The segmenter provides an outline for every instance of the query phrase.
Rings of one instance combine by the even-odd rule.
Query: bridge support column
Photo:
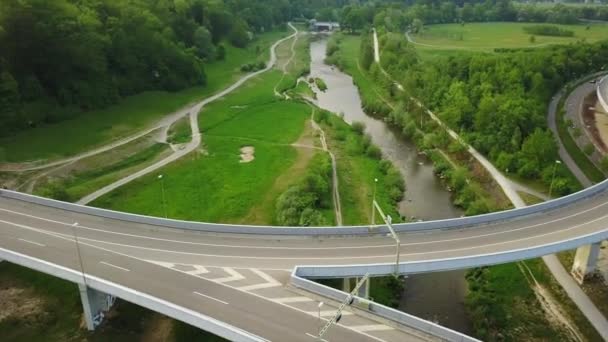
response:
[[[594,272],[596,268],[600,249],[601,243],[594,243],[594,244],[582,246],[577,249],[576,252],[571,272],[576,281],[580,284],[583,284],[585,277]]]
[[[358,284],[361,279],[362,278],[344,278],[343,281],[343,285],[342,290],[345,292],[349,293],[355,288],[356,284]],[[356,295],[359,297],[368,299],[369,297],[370,285],[370,279],[368,278],[362,285],[359,289]]]
[[[104,317],[104,313],[108,311],[114,303],[115,297],[93,289],[82,284],[78,284],[83,308],[86,325],[89,331],[93,331],[96,327],[100,325]]]
[[[371,283],[370,282],[370,278],[367,278],[367,279],[358,290],[357,296],[362,298],[369,299],[369,295]],[[360,278],[357,278],[357,284],[360,280]]]
[[[352,284],[352,279],[354,278],[343,278],[343,285],[342,290],[345,292],[350,293],[353,285]]]

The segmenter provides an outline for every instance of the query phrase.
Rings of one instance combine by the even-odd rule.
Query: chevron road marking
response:
[[[208,279],[214,282],[221,283],[229,282],[234,281],[245,279],[245,277],[233,269],[228,267],[223,267],[222,269],[227,273],[231,275],[228,277],[219,278],[215,279]]]
[[[282,284],[275,279],[273,278],[269,275],[257,269],[251,269],[252,273],[253,272],[263,279],[266,280],[266,283],[263,283],[251,285],[240,287],[238,289],[246,291],[248,291],[260,289],[273,287],[282,286]]]
[[[188,265],[195,268],[195,270],[184,272],[190,275],[199,275],[209,273],[209,269],[208,271],[207,268],[204,267],[199,265]]]

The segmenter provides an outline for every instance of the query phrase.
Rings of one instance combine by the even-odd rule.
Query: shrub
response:
[[[363,135],[364,131],[365,131],[366,127],[364,123],[355,121],[356,122],[353,122],[351,126],[353,131],[358,134],[361,135]]]

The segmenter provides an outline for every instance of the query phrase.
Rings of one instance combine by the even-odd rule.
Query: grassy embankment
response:
[[[163,175],[168,216],[178,218],[217,222],[238,222],[244,217],[280,174],[292,165],[297,157],[297,150],[290,145],[300,136],[310,112],[307,105],[279,100],[273,95],[273,86],[281,79],[281,73],[273,71],[251,80],[222,100],[211,104],[203,110],[199,118],[204,145],[202,150],[159,170]],[[161,185],[155,173],[133,182],[95,201],[94,205],[138,213],[163,216],[163,208],[160,198]],[[240,163],[240,149],[245,146],[254,146],[254,160],[248,163]]]
[[[574,37],[535,36],[534,42],[531,42],[530,34],[526,33],[523,28],[528,26],[541,25],[532,23],[518,23],[494,22],[492,23],[442,24],[425,26],[422,32],[412,36],[420,55],[422,59],[432,58],[438,55],[449,55],[461,52],[492,52],[497,48],[520,48],[541,47],[553,44],[567,44],[582,40],[592,42],[604,39],[608,36],[608,25],[604,24],[558,25],[550,25],[574,32]]]
[[[0,144],[4,152],[3,161],[14,162],[43,159],[53,159],[73,155],[131,134],[141,130],[167,114],[173,112],[189,103],[202,99],[226,87],[243,74],[240,70],[241,65],[252,60],[268,61],[268,48],[275,41],[289,32],[272,31],[261,35],[245,49],[237,49],[226,43],[226,59],[206,65],[207,83],[205,87],[195,87],[176,92],[151,91],[128,97],[122,100],[117,104],[104,109],[91,111],[74,119],[68,120],[55,124],[41,126],[24,131],[12,136],[0,139]]]
[[[529,283],[530,273],[524,274],[516,263],[490,267],[471,271],[468,277],[469,285],[471,291],[467,300],[467,305],[471,313],[472,321],[476,322],[477,336],[483,338],[497,338],[499,334],[512,340],[518,340],[536,338],[545,339],[560,338],[564,336],[564,330],[560,329],[558,324],[550,325],[544,311],[540,309],[534,290],[539,288]],[[598,340],[599,335],[552,277],[549,271],[540,258],[526,261],[531,273],[543,288],[548,290],[549,294],[561,304],[565,315],[570,321],[574,322],[583,335],[590,340]],[[374,77],[366,77],[360,68],[349,67],[347,63],[345,68],[354,78],[363,96],[380,97],[385,100],[390,98],[388,94],[380,84],[374,84]],[[358,56],[358,37],[345,37],[342,46],[344,52],[341,56]],[[491,317],[500,317],[496,321]],[[529,201],[533,199],[526,197]]]

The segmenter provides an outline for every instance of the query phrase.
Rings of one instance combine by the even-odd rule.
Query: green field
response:
[[[133,182],[95,201],[93,205],[138,213],[163,216],[164,212],[161,193],[161,184],[156,175],[162,172],[165,191],[168,216],[175,218],[219,222],[239,222],[273,184],[276,178],[294,162],[297,156],[297,150],[289,145],[301,135],[305,120],[310,116],[310,108],[304,104],[279,100],[273,96],[273,87],[281,79],[281,73],[273,71],[251,80],[227,97],[206,107],[199,116],[200,126],[203,136],[204,152],[196,153],[166,167],[158,172]],[[254,160],[248,163],[240,163],[240,149],[244,146],[255,147]]]
[[[146,92],[125,98],[119,103],[104,109],[92,111],[73,119],[54,124],[41,126],[21,132],[15,135],[0,139],[0,161],[16,162],[43,159],[53,159],[73,155],[142,130],[163,116],[175,111],[189,103],[206,97],[226,87],[243,74],[240,70],[241,64],[258,59],[266,61],[269,54],[268,50],[271,44],[288,33],[275,31],[261,35],[245,49],[238,49],[226,44],[226,59],[206,65],[207,83],[206,87],[195,87],[172,93],[160,91]]]
[[[608,24],[572,25],[552,25],[575,32],[574,37],[535,36],[535,41],[530,43],[530,35],[524,32],[523,27],[537,25],[533,23],[520,23],[492,22],[490,23],[445,24],[425,26],[423,32],[412,36],[417,49],[426,53],[438,51],[455,50],[485,52],[491,52],[496,48],[526,48],[547,46],[553,44],[565,44],[572,43],[585,39],[588,43],[608,38]]]

